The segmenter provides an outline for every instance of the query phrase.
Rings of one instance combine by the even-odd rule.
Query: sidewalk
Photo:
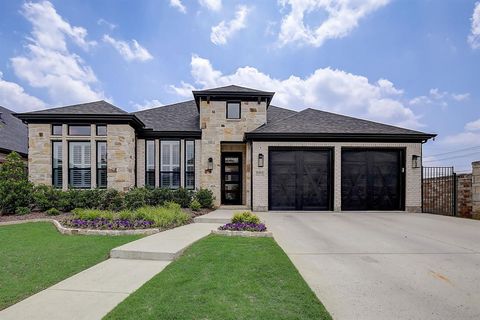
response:
[[[220,225],[215,223],[194,223],[152,235],[132,242],[111,250],[111,258],[77,274],[20,302],[0,312],[0,319],[62,320],[63,319],[75,320],[100,319],[104,316],[129,295],[162,270],[172,261],[178,257],[186,248],[196,241],[210,234],[211,230],[215,229]]]

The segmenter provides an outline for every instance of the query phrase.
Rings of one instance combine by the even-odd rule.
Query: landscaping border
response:
[[[212,234],[228,236],[232,236],[251,237],[268,237],[273,238],[273,233],[269,231],[258,232],[254,231],[243,231],[223,230],[212,230]]]
[[[21,220],[2,222],[1,221],[0,226],[13,225],[17,224],[21,224],[33,222],[51,222],[57,229],[61,234],[72,235],[97,235],[110,236],[133,235],[151,235],[160,232],[159,228],[140,229],[126,230],[98,230],[90,229],[72,228],[68,228],[61,225],[61,223],[54,219],[41,218],[39,219]]]

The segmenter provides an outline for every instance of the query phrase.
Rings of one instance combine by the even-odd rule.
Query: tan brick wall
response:
[[[107,177],[107,184],[109,188],[113,188],[122,191],[126,191],[135,185],[135,132],[131,126],[126,124],[120,124],[110,125],[107,126],[108,133],[107,138],[107,166],[108,170]]]
[[[334,147],[334,211],[341,211],[341,147],[367,147],[371,148],[378,147],[385,147],[406,148],[406,186],[405,203],[406,211],[417,212],[421,211],[421,168],[412,168],[411,160],[413,155],[421,155],[421,143],[341,143],[319,142],[253,142],[253,159],[256,160],[261,152],[264,156],[264,168],[259,168],[254,161],[253,176],[254,191],[253,194],[253,209],[256,211],[264,211],[268,210],[268,150],[269,146],[306,147]]]
[[[215,205],[220,205],[221,199],[221,142],[239,142],[243,141],[245,132],[251,131],[257,128],[266,122],[266,102],[241,102],[241,119],[226,119],[226,101],[200,101],[200,123],[202,131],[201,150],[201,169],[200,186],[212,190],[216,199]],[[250,185],[249,181],[250,170],[245,169],[250,166],[250,157],[247,150],[245,157],[244,168],[246,175],[243,185],[245,197],[244,198],[244,204],[249,204],[249,192]],[[214,166],[212,172],[206,172],[208,165],[208,158],[212,157]]]
[[[472,217],[476,219],[480,219],[480,161],[477,161],[472,163]]]

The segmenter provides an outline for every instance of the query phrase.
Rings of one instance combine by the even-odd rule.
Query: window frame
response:
[[[63,125],[58,123],[55,123],[51,124],[51,135],[54,136],[58,137],[63,135]],[[59,126],[61,130],[60,134],[56,134],[54,131],[54,127],[57,127],[55,126]]]
[[[108,176],[106,182],[104,186],[103,185],[101,186],[99,182],[99,173],[100,171],[104,171],[106,176],[108,172],[108,145],[106,140],[99,140],[97,141],[96,142],[95,156],[96,174],[96,187],[100,189],[104,189],[108,188]],[[102,143],[106,144],[105,145],[105,153],[106,161],[105,168],[99,168],[99,157],[98,159],[99,151],[99,144],[101,144]]]
[[[92,141],[90,140],[71,140],[69,141],[68,142],[68,152],[67,156],[68,160],[68,185],[69,189],[91,189],[92,187],[91,179],[92,167],[92,156],[90,152],[90,168],[89,166],[90,174],[90,186],[86,187],[76,187],[71,184],[71,171],[76,169],[70,167],[70,145],[73,143],[80,143],[78,142],[85,143],[89,143],[91,149],[91,145]],[[79,169],[84,169],[82,168],[76,168]]]
[[[107,124],[96,124],[95,131],[95,135],[97,136],[106,137],[108,135],[108,131]],[[100,135],[98,131],[99,126],[100,127],[105,127],[105,133],[104,135]]]
[[[154,139],[146,139],[145,142],[145,178],[144,185],[147,187],[151,187],[155,188],[156,186],[155,180],[156,176],[156,140]],[[152,142],[153,144],[153,169],[151,170],[148,169],[148,152],[147,154],[148,148],[148,142]],[[148,179],[147,178],[147,174],[153,172],[154,182],[153,180],[153,185],[147,184]]]
[[[52,172],[51,176],[52,180],[52,187],[58,189],[64,188],[63,187],[63,152],[64,154],[63,146],[63,142],[60,140],[53,140],[51,141],[52,151],[52,160],[51,164]],[[62,148],[62,153],[60,161],[60,166],[58,167],[54,167],[55,152],[55,148],[54,145],[59,142]],[[59,187],[55,182],[55,173],[54,175],[55,170],[59,171],[61,179],[61,184]]]
[[[159,187],[162,188],[168,188],[172,190],[174,190],[178,189],[182,187],[181,177],[182,163],[181,140],[181,139],[160,139],[159,142]],[[162,154],[162,142],[178,142],[178,147],[179,152],[178,155],[179,163],[178,161],[179,170],[177,171],[163,171],[162,164],[163,155]],[[162,174],[173,174],[178,175],[178,180],[179,184],[178,187],[167,187],[162,185]],[[169,165],[172,166],[172,164]]]
[[[195,162],[196,158],[195,149],[195,140],[193,139],[185,139],[184,142],[184,188],[188,190],[195,190],[196,185],[195,180]],[[192,141],[193,145],[193,170],[189,171],[188,169],[187,160],[187,143]],[[193,173],[193,186],[189,187],[187,184],[187,173]]]
[[[91,135],[91,124],[68,124],[67,135],[70,136],[90,137]],[[75,126],[79,127],[88,126],[89,128],[89,133],[87,135],[79,134],[71,134],[71,127],[75,127]]]
[[[231,120],[237,120],[241,119],[242,114],[241,109],[241,101],[227,101],[226,104],[226,119]],[[230,117],[229,114],[229,104],[238,104],[238,117]]]

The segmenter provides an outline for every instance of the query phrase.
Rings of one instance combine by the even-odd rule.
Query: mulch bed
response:
[[[72,215],[71,213],[61,213],[60,215],[54,216],[48,215],[44,212],[31,212],[31,213],[24,215],[0,215],[0,222],[18,221],[21,220],[43,219],[54,219],[60,222],[61,222],[73,216]]]
[[[62,213],[56,216],[52,216],[48,215],[44,212],[35,211],[25,215],[0,215],[0,223],[2,222],[17,221],[21,220],[44,219],[54,219],[60,222],[62,222],[72,217],[72,213]],[[201,209],[198,211],[194,211],[189,208],[182,208],[187,213],[193,218],[199,216],[204,215],[214,210],[212,209]]]

